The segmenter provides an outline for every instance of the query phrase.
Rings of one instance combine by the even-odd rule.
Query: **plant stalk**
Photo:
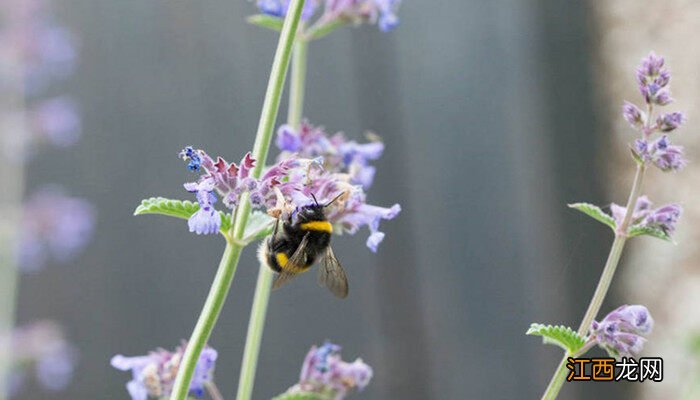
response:
[[[615,238],[603,271],[592,299],[578,329],[578,334],[582,336],[587,334],[593,321],[600,309],[608,291],[621,257],[622,252],[626,243],[628,230],[631,222],[637,200],[641,193],[643,179],[646,167],[645,164],[638,164],[632,188],[627,203],[626,212],[622,222],[616,231]],[[558,395],[565,380],[567,370],[566,366],[568,354],[565,354],[554,374],[545,392],[542,397],[542,400],[554,400]]]
[[[261,263],[259,270],[246,338],[246,342],[241,367],[237,396],[236,400],[249,400],[252,396],[257,365],[270,295],[272,282],[274,275],[267,265]],[[291,65],[290,88],[287,122],[292,128],[299,129],[303,115],[308,47],[308,41],[298,34],[294,47],[293,58]],[[300,23],[299,31],[303,30],[303,23]]]
[[[289,100],[287,124],[295,129],[299,129],[303,115],[306,75],[308,55],[308,40],[299,35],[295,43],[291,68],[291,75]],[[301,29],[303,31],[303,22]]]
[[[189,342],[179,369],[170,399],[175,400],[186,400],[191,380],[200,355],[209,338],[220,313],[235,274],[242,247],[241,242],[251,210],[248,193],[244,193],[235,212],[235,221],[229,233],[233,240],[228,241],[213,283]],[[284,22],[273,61],[254,144],[252,155],[257,162],[251,172],[252,177],[258,178],[262,175],[270,145],[274,126],[278,112],[294,41],[298,27],[304,0],[292,0],[289,10]]]

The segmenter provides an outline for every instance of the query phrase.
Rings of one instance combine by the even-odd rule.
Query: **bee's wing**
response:
[[[305,265],[306,259],[306,249],[308,242],[309,232],[304,237],[295,251],[284,266],[282,266],[282,270],[275,279],[272,287],[274,291],[294,278]]]
[[[321,262],[318,275],[318,281],[319,285],[327,287],[337,298],[346,298],[348,295],[349,289],[346,275],[340,263],[335,256],[330,246],[328,246]]]

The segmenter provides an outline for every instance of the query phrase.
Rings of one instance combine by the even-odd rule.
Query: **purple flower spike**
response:
[[[76,257],[89,241],[93,233],[95,222],[95,211],[93,206],[84,200],[67,196],[64,190],[59,187],[52,186],[42,188],[30,197],[24,206],[18,255],[20,268],[27,273],[39,270],[52,258],[57,261],[65,263]]]
[[[173,386],[186,347],[183,343],[174,353],[163,349],[158,349],[145,356],[127,357],[120,355],[115,355],[111,360],[111,365],[120,371],[132,371],[132,380],[127,383],[127,388],[132,400],[146,400],[150,397],[156,398],[169,397],[171,393]],[[199,398],[203,397],[205,390],[205,385],[213,381],[213,375],[218,354],[213,348],[207,346],[203,349],[198,360],[190,386],[190,395]]]
[[[649,335],[653,328],[653,320],[646,307],[639,305],[623,305],[611,312],[600,322],[594,321],[591,328],[591,337],[596,341],[598,345],[605,349],[613,356],[617,358],[626,357],[632,357],[640,353],[646,340],[645,336]]]
[[[319,347],[313,346],[307,354],[303,363],[299,383],[288,389],[287,394],[322,394],[328,398],[336,400],[342,400],[354,389],[362,390],[370,383],[373,373],[372,368],[359,359],[351,363],[346,362],[341,359],[340,346],[327,342]]]
[[[73,373],[78,360],[78,353],[74,346],[67,341],[62,327],[52,321],[45,320],[34,322],[30,324],[16,328],[8,335],[0,336],[3,346],[9,346],[13,349],[11,364],[14,384],[11,389],[12,394],[16,394],[21,389],[21,385],[32,372],[35,376],[38,383],[47,390],[58,391],[66,388],[72,379]]]

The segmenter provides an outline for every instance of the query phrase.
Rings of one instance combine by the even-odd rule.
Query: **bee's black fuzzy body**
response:
[[[301,208],[291,215],[287,220],[283,221],[281,231],[269,238],[266,243],[265,262],[276,272],[281,272],[287,267],[294,273],[304,272],[309,269],[330,244],[332,228],[325,215],[321,205],[308,205]],[[287,261],[297,249],[306,235],[308,235],[306,244],[304,248],[305,260],[302,265],[287,265]]]

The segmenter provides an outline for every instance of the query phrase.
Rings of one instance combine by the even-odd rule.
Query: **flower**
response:
[[[214,187],[211,181],[205,181],[200,183],[187,183],[183,186],[190,192],[195,193],[200,209],[191,216],[188,220],[189,231],[198,234],[212,234],[219,231],[221,224],[221,218],[217,210],[213,206],[217,200],[216,196],[213,192]]]
[[[342,400],[354,389],[363,390],[369,383],[373,374],[372,368],[359,358],[351,363],[343,361],[340,355],[341,347],[326,341],[321,347],[312,346],[306,357],[302,366],[299,382],[288,390],[287,394],[320,394],[324,398]]]
[[[677,204],[668,204],[655,209],[653,208],[653,204],[647,196],[640,196],[637,200],[635,208],[632,215],[630,225],[640,227],[649,227],[661,230],[667,234],[671,234],[675,231],[676,225],[682,212],[681,206]],[[613,203],[610,208],[618,229],[624,218],[626,211],[625,207]]]
[[[653,326],[653,320],[646,307],[639,305],[624,305],[619,307],[610,313],[600,322],[594,321],[591,327],[591,337],[599,346],[603,348],[616,358],[636,356],[641,351],[646,340],[645,336],[651,333]]]
[[[144,356],[127,357],[122,355],[115,355],[110,362],[113,367],[122,371],[132,371],[132,380],[127,383],[127,389],[133,400],[145,400],[151,397],[157,398],[170,396],[172,389],[186,345],[182,344],[173,353],[160,348]],[[197,397],[203,397],[205,390],[205,386],[213,382],[213,375],[218,354],[213,348],[207,346],[202,351],[198,360],[190,385],[190,395]]]
[[[331,172],[344,173],[350,174],[351,183],[362,185],[364,189],[368,189],[372,184],[376,169],[368,163],[380,158],[384,150],[384,145],[375,134],[370,136],[371,141],[367,143],[360,143],[347,139],[341,131],[331,136],[325,133],[322,127],[313,126],[307,121],[303,121],[299,130],[294,129],[288,125],[281,126],[278,130],[276,140],[276,146],[283,152],[278,156],[278,160],[286,159],[295,154],[301,157],[313,159],[323,157],[323,168]]]
[[[635,105],[629,102],[625,102],[623,109],[623,115],[625,119],[629,122],[632,127],[637,128],[642,128],[646,115]]]
[[[256,4],[261,12],[268,15],[282,18],[287,14],[291,0],[257,0]],[[303,7],[301,17],[302,20],[308,20],[315,12],[318,5],[318,0],[306,0]]]
[[[30,197],[24,205],[20,236],[20,245],[18,253],[18,263],[24,271],[35,271],[42,268],[50,257],[60,262],[67,262],[73,258],[85,247],[93,233],[95,222],[95,211],[93,206],[83,199],[67,196],[64,190],[59,187],[51,186],[42,188]]]
[[[658,129],[662,132],[668,132],[672,131],[676,129],[685,122],[685,115],[681,112],[673,112],[661,115],[657,118],[656,125]]]
[[[67,341],[62,327],[52,321],[40,320],[14,329],[11,335],[1,338],[3,342],[0,351],[4,349],[10,349],[11,365],[13,377],[10,390],[14,394],[21,390],[21,385],[32,370],[39,384],[47,390],[56,391],[64,389],[71,381],[77,360],[78,354],[74,346]],[[0,354],[1,358],[6,359],[8,355]]]
[[[398,25],[399,21],[397,14],[400,4],[400,0],[323,0],[323,10],[318,18],[317,25],[327,25],[339,21],[343,21],[355,24],[360,24],[364,23],[375,24],[384,32],[390,31]],[[257,0],[256,4],[261,13],[271,16],[281,18],[286,15],[290,4],[290,0]],[[320,0],[306,0],[301,17],[305,21],[311,19],[319,8]]]
[[[674,145],[670,144],[670,140],[667,135],[663,135],[651,142],[647,139],[636,139],[633,150],[637,157],[644,162],[651,162],[657,167],[664,172],[677,171],[683,168],[687,163],[684,157],[682,146]]]
[[[368,163],[379,158],[383,152],[385,146],[376,139],[364,144],[348,140],[341,132],[329,137],[323,130],[304,121],[298,131],[286,125],[279,128],[276,139],[277,146],[282,150],[274,165],[267,168],[259,180],[250,175],[257,162],[250,153],[246,154],[239,164],[229,163],[221,157],[217,157],[216,162],[206,152],[187,147],[179,153],[188,164],[188,169],[202,173],[197,181],[185,184],[186,190],[196,193],[200,208],[188,221],[190,231],[199,234],[210,234],[218,232],[221,222],[220,216],[213,206],[216,201],[215,193],[222,197],[224,206],[232,209],[237,206],[243,193],[249,193],[252,207],[276,216],[284,212],[286,217],[294,214],[295,210],[315,202],[314,197],[321,203],[328,203],[337,198],[325,211],[327,219],[334,225],[334,232],[356,234],[360,228],[367,226],[370,232],[366,244],[374,253],[386,235],[379,230],[380,221],[394,219],[402,209],[398,203],[388,208],[367,204],[365,190],[370,188],[376,169]]]

